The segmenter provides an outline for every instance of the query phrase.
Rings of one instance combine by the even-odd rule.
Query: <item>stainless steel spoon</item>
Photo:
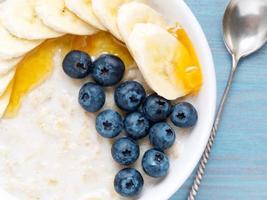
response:
[[[225,12],[223,20],[223,29],[225,45],[232,56],[232,66],[228,81],[222,98],[219,107],[213,126],[209,140],[205,150],[200,161],[196,175],[195,179],[190,192],[187,199],[190,200],[195,200],[197,194],[202,180],[209,157],[215,138],[216,134],[224,108],[226,100],[228,96],[238,64],[241,58],[243,58],[248,55],[251,54],[259,49],[266,43],[267,39],[267,0],[231,0]]]

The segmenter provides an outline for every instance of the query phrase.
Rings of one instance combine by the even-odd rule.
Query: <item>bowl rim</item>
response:
[[[160,188],[156,188],[157,194],[155,192],[153,195],[153,200],[164,200],[168,199],[174,195],[190,176],[198,164],[206,147],[206,145],[209,139],[213,124],[216,112],[217,92],[216,76],[213,57],[208,41],[204,32],[199,22],[196,17],[188,6],[185,1],[181,0],[168,1],[175,6],[174,3],[182,11],[183,17],[187,19],[187,24],[185,25],[182,24],[183,28],[184,28],[192,41],[193,37],[193,34],[195,35],[194,38],[197,38],[197,40],[193,42],[194,47],[197,43],[201,47],[201,51],[205,53],[205,59],[198,55],[200,60],[205,60],[206,63],[208,63],[208,67],[209,77],[207,78],[211,84],[208,87],[210,92],[211,101],[209,106],[210,110],[209,115],[205,117],[207,123],[204,127],[202,131],[204,133],[199,145],[198,150],[200,151],[194,151],[191,160],[190,158],[190,162],[186,163],[186,167],[184,171],[179,175],[178,179],[177,176],[175,182],[168,181],[164,186],[168,186],[169,187]],[[145,192],[138,200],[149,200],[152,194],[151,193],[147,194],[147,196]],[[189,29],[194,32],[192,35],[188,29]]]
[[[206,134],[204,138],[204,135],[203,137],[206,142],[201,144],[201,149],[202,150],[197,153],[198,154],[195,158],[191,168],[184,172],[185,175],[181,179],[180,183],[176,185],[176,190],[173,186],[174,189],[170,190],[170,192],[166,197],[170,198],[185,182],[190,176],[193,172],[196,167],[197,167],[200,160],[208,142],[213,125],[214,120],[216,112],[217,92],[216,72],[215,71],[214,61],[211,49],[206,36],[199,22],[196,17],[186,3],[182,0],[175,0],[176,2],[180,4],[180,5],[188,15],[188,16],[192,16],[188,19],[191,19],[190,23],[192,23],[191,26],[194,26],[196,30],[199,35],[200,42],[202,42],[205,49],[202,50],[206,53],[206,59],[209,60],[211,68],[210,69],[210,73],[212,74],[210,78],[214,80],[210,80],[215,84],[209,86],[213,92],[213,101],[211,105],[210,105],[213,111],[211,112],[213,113],[210,117],[209,124],[206,129],[210,131]],[[191,190],[191,185],[190,188]]]

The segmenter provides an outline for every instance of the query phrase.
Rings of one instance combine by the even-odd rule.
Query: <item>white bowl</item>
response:
[[[178,22],[183,26],[190,37],[193,43],[199,58],[202,67],[204,78],[204,84],[198,96],[188,100],[198,107],[197,108],[199,115],[199,120],[197,126],[187,134],[181,134],[177,133],[181,146],[179,158],[176,160],[171,160],[171,168],[168,176],[157,184],[145,189],[139,200],[167,200],[171,195],[175,193],[190,175],[197,164],[203,152],[209,137],[215,113],[216,101],[216,82],[212,54],[205,36],[197,20],[185,3],[181,0],[170,0],[166,1],[160,0],[150,0],[150,4],[159,11],[171,22]],[[0,199],[7,200],[18,200],[1,189],[0,190]]]

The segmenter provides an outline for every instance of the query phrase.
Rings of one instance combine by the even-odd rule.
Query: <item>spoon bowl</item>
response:
[[[254,52],[260,48],[266,43],[267,39],[267,0],[232,0],[229,4],[225,12],[223,23],[224,37],[225,43],[229,52],[239,59],[240,58],[248,55]]]

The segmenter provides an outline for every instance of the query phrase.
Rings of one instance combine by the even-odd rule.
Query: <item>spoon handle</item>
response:
[[[221,119],[224,109],[227,98],[231,87],[236,70],[239,59],[236,59],[233,55],[233,59],[231,71],[228,80],[226,87],[219,106],[218,111],[216,115],[212,130],[207,144],[203,154],[202,155],[194,180],[194,181],[189,194],[187,200],[195,200],[196,197],[199,190],[199,188],[205,172],[206,166],[208,162],[213,144],[215,140],[216,135]]]

